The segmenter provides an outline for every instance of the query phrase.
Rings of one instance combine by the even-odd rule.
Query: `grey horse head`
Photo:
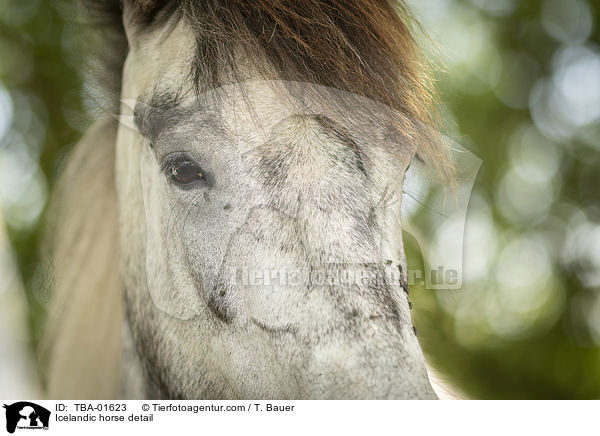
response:
[[[197,45],[193,30],[184,19],[176,19],[156,30],[139,33],[128,27],[130,46],[123,75],[121,115],[132,120],[132,125],[121,124],[117,135],[116,168],[120,228],[121,268],[124,282],[128,331],[144,395],[180,398],[434,398],[421,349],[413,331],[404,276],[406,269],[399,216],[403,176],[418,146],[402,128],[415,124],[384,105],[344,91],[303,82],[272,80],[245,81],[199,93],[189,83],[189,60]]]

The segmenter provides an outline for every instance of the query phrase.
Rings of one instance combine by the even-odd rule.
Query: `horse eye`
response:
[[[194,162],[190,161],[184,161],[174,164],[171,168],[171,177],[177,184],[182,185],[188,185],[194,182],[205,179],[200,169]]]

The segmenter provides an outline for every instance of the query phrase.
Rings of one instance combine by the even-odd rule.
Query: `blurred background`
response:
[[[600,58],[599,1],[580,0],[410,0],[416,15],[431,38],[423,41],[438,67],[436,73],[446,134],[483,160],[470,200],[465,231],[463,289],[456,291],[436,291],[413,287],[414,318],[428,362],[434,367],[440,379],[461,397],[510,399],[533,398],[600,398]],[[98,113],[97,97],[83,82],[81,74],[86,52],[73,21],[72,0],[0,0],[0,398],[32,398],[40,395],[35,358],[48,297],[43,290],[44,272],[39,260],[40,239],[48,197],[64,156]],[[418,244],[407,233],[409,268],[422,268]]]

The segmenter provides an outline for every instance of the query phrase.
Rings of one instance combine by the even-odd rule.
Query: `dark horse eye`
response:
[[[197,181],[205,179],[199,167],[192,161],[186,160],[187,161],[176,162],[171,168],[171,174],[172,178],[177,184],[182,185],[189,185]]]

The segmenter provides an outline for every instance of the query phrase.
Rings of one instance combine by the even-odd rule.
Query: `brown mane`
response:
[[[174,15],[184,18],[192,28],[196,37],[196,55],[189,74],[199,91],[243,81],[240,71],[241,58],[257,76],[252,79],[277,79],[313,83],[347,91],[382,103],[400,112],[415,125],[433,127],[431,106],[433,102],[432,82],[427,73],[428,69],[413,36],[416,25],[402,1],[380,0],[255,0],[185,0],[179,1],[125,0],[126,15],[142,32],[161,26]],[[126,39],[122,21],[122,9],[120,0],[100,2],[84,0],[89,19],[103,35],[99,64],[104,68],[104,88],[111,88],[116,103],[120,87],[120,75],[126,53]],[[438,137],[417,134],[419,155],[442,176],[450,175],[445,151]]]

